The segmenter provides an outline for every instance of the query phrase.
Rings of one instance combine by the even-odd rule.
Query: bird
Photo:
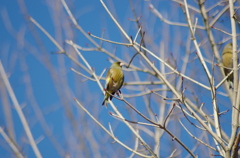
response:
[[[223,66],[225,67],[224,70],[225,75],[228,75],[229,72],[231,72],[231,68],[233,68],[233,58],[232,47],[232,43],[228,43],[224,48],[222,54],[222,58]],[[226,79],[229,81],[233,82],[233,73]]]
[[[111,101],[113,96],[112,96],[109,94],[115,95],[113,94],[120,92],[121,94],[120,88],[122,87],[124,80],[124,74],[122,70],[122,66],[125,64],[121,62],[114,62],[111,66],[107,73],[106,77],[106,81],[105,90],[106,91],[105,94],[104,100],[102,104],[102,105],[107,106],[107,105],[109,101],[109,97]]]

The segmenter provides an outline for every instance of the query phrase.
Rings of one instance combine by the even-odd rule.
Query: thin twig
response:
[[[166,24],[179,26],[188,27],[188,24],[185,23],[175,22],[170,21],[164,18],[163,18],[162,14],[158,11],[157,12],[157,8],[156,10],[155,7],[150,3],[149,5],[150,11],[154,14],[161,20],[166,23]],[[200,29],[204,29],[202,30],[206,29],[202,26],[196,26],[196,28]]]
[[[207,86],[187,76],[183,74],[176,70],[176,68],[174,68],[169,64],[162,59],[160,58],[155,54],[149,50],[143,47],[142,48],[142,49],[149,53],[151,55],[155,58],[161,62],[169,68],[175,73],[180,76],[185,78],[190,81],[208,90],[211,90],[210,87]],[[134,43],[138,46],[141,46],[137,43]]]
[[[132,109],[136,112],[147,121],[156,126],[159,128],[163,129],[175,140],[184,148],[185,148],[185,150],[189,152],[189,153],[192,157],[196,157],[194,155],[187,146],[183,143],[176,137],[165,127],[151,120],[144,115],[133,106],[125,100],[126,99],[116,97],[107,91],[106,91],[107,93],[115,98],[120,100],[124,102]]]
[[[174,155],[177,150],[178,149],[174,149],[170,156],[168,157],[170,158],[174,158],[175,156]]]
[[[40,152],[35,142],[29,126],[27,121],[21,108],[16,97],[10,84],[4,69],[2,63],[0,59],[0,72],[1,78],[2,78],[8,92],[10,97],[12,100],[14,107],[16,110],[20,119],[24,129],[29,141],[34,153],[37,158],[41,158],[42,157]]]
[[[36,20],[31,17],[29,17],[30,21],[38,27],[50,40],[51,41],[52,41],[55,46],[60,50],[60,53],[64,54],[69,58],[75,63],[86,71],[90,74],[90,71],[84,66],[80,63],[73,57],[64,50],[51,35],[39,24]]]
[[[130,82],[124,82],[123,86],[124,85],[129,85],[127,86],[136,85],[158,85],[165,84],[163,82],[159,81],[140,81],[136,82],[138,81],[132,81],[134,82],[128,81]]]
[[[92,114],[91,116],[91,113],[85,108],[84,107],[78,100],[74,98],[75,101],[80,108],[85,112],[86,112],[86,114],[92,118],[94,122],[96,122],[108,135],[114,139],[114,141],[115,141],[119,144],[121,145],[130,151],[135,153],[135,154],[146,158],[150,158],[151,156],[144,155],[138,152],[137,152],[131,148],[127,146],[116,138],[116,137],[103,126]]]
[[[195,126],[195,127],[205,131],[207,130],[203,128],[198,126],[192,122],[190,120],[186,115],[181,105],[179,103],[180,108],[182,111],[185,117],[191,125]]]
[[[154,91],[150,91],[153,93],[159,96],[165,100],[177,101],[177,102],[181,100],[177,98],[168,98],[163,96],[159,94]]]
[[[122,43],[109,40],[96,36],[89,32],[88,33],[90,36],[100,40],[103,41],[115,44],[128,46],[128,47],[132,46],[132,44],[126,43]]]
[[[137,151],[139,143],[139,139],[137,138],[135,138],[135,143],[134,150]],[[127,158],[133,158],[135,154],[134,152]],[[138,133],[138,130],[137,131]]]
[[[139,27],[139,28],[133,41],[133,43],[135,43],[139,33],[141,31],[142,27]]]
[[[143,96],[149,94],[153,93],[152,92],[152,91],[147,89],[146,91],[142,91],[142,92],[136,94],[132,94],[130,95],[124,94],[125,99],[126,98],[129,98]],[[168,89],[163,89],[157,88],[159,89],[154,89],[154,91],[168,91]]]
[[[172,107],[165,120],[164,121],[163,125],[166,129],[166,122],[170,116],[175,106],[175,102]]]
[[[228,35],[231,36],[233,36],[231,34],[223,30],[217,28],[213,26],[212,27],[213,29],[223,32],[223,33]]]
[[[24,158],[24,157],[21,152],[20,152],[18,148],[13,142],[7,135],[4,131],[2,127],[0,127],[0,133],[3,137],[7,143],[8,145],[9,143],[9,145],[13,151],[16,156],[16,157],[20,158]]]
[[[129,120],[124,118],[120,118],[119,116],[115,114],[110,112],[109,114],[114,117],[124,122],[125,121],[133,124],[137,124],[142,125],[154,127],[159,127],[159,126],[152,124],[141,122],[131,121]]]
[[[192,138],[196,139],[198,142],[204,145],[213,150],[217,151],[217,149],[215,149],[215,148],[211,146],[206,143],[205,143],[196,137],[192,134],[190,132],[183,124],[179,118],[178,120],[182,126]]]
[[[72,68],[70,68],[71,70],[77,74],[86,78],[87,79],[94,81],[96,81],[96,80],[83,74]]]
[[[221,1],[216,3],[212,6],[206,9],[206,12],[208,12],[215,8],[216,7],[227,1],[228,0],[223,0]]]

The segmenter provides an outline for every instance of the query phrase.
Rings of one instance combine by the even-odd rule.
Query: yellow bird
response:
[[[108,103],[108,99],[112,100],[112,96],[111,95],[109,94],[115,95],[114,94],[119,91],[120,93],[120,88],[122,87],[124,80],[124,74],[122,70],[122,65],[123,67],[124,63],[118,62],[114,62],[111,66],[107,74],[106,79],[106,89],[110,94],[107,93],[106,91],[103,103],[101,104],[106,106]]]
[[[223,66],[227,68],[224,68],[224,71],[225,75],[228,75],[229,72],[231,72],[231,69],[226,69],[229,68],[233,68],[233,60],[232,47],[232,43],[230,43],[226,45],[223,50],[222,54],[222,58]],[[228,78],[227,80],[233,82],[233,72]]]

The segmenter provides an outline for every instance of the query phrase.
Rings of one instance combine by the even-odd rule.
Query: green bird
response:
[[[222,58],[223,66],[227,68],[225,68],[224,69],[225,76],[226,74],[227,76],[230,71],[231,73],[231,69],[227,69],[229,68],[233,68],[233,60],[232,47],[232,43],[230,43],[226,45],[223,50],[222,54]],[[233,82],[233,72],[228,78],[227,80]]]
[[[122,65],[123,67],[124,63],[118,62],[114,62],[111,66],[109,70],[108,71],[106,78],[106,91],[110,92],[109,93],[105,92],[104,102],[101,104],[106,106],[108,103],[108,99],[112,100],[112,96],[110,94],[114,95],[115,93],[119,91],[121,94],[120,89],[122,87],[124,80],[124,74],[122,70]]]

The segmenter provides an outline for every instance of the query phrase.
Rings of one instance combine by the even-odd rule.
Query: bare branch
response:
[[[96,119],[92,114],[91,116],[91,113],[85,108],[84,107],[77,99],[74,99],[79,107],[90,116],[92,120],[98,124],[106,133],[114,139],[114,141],[115,141],[121,145],[125,148],[134,153],[137,155],[138,155],[142,157],[148,158],[149,156],[149,158],[153,156],[150,156],[144,155],[138,152],[137,152],[131,148],[130,148],[120,141],[110,132]]]
[[[8,145],[9,143],[9,145],[13,151],[15,153],[16,157],[20,158],[24,158],[24,157],[21,152],[20,152],[18,148],[7,135],[4,131],[2,127],[0,127],[0,133],[3,137],[7,143]]]
[[[29,141],[32,148],[36,157],[40,158],[42,157],[40,152],[34,140],[32,133],[30,129],[27,121],[25,117],[19,104],[17,99],[9,82],[6,74],[1,61],[0,59],[0,74],[7,89],[10,97],[11,97],[14,107],[16,110],[20,119],[24,129]]]
[[[182,126],[192,138],[196,139],[198,142],[204,145],[213,150],[217,151],[217,149],[215,149],[215,148],[211,146],[206,143],[205,143],[196,137],[188,131],[188,130],[183,124],[179,118],[178,120]]]

